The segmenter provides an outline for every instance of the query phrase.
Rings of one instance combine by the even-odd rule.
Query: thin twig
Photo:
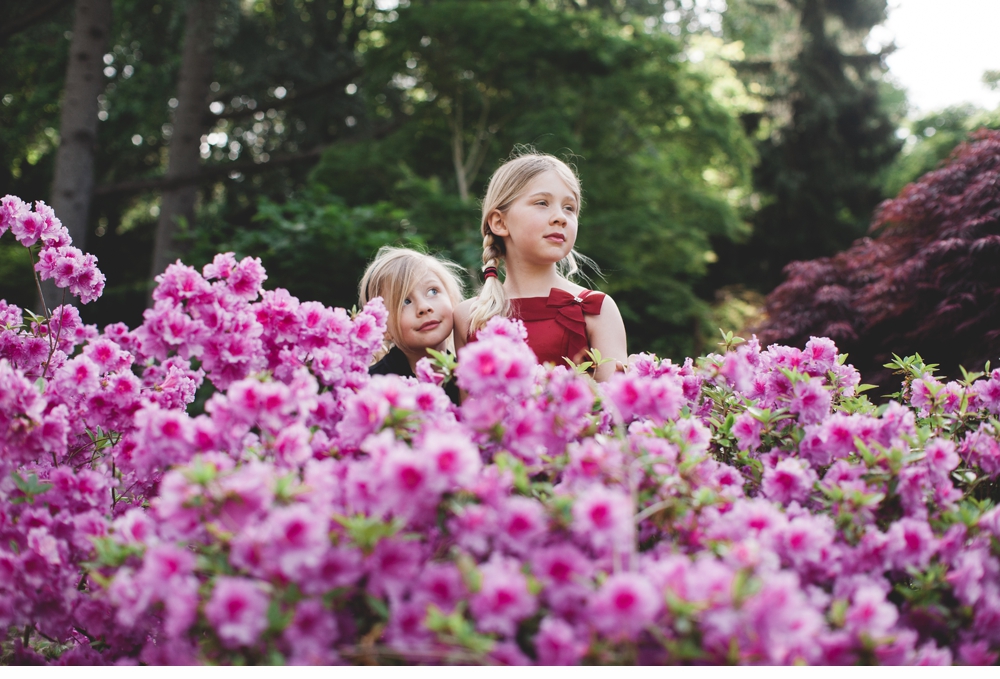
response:
[[[43,313],[47,321],[50,320],[50,315],[42,292],[40,279],[36,270],[35,269],[35,265],[33,253],[30,246],[26,248],[28,252],[31,265],[31,269],[36,284],[36,288],[38,292],[40,302],[42,306]]]
[[[48,370],[50,366],[51,360],[55,350],[58,346],[64,321],[65,309],[64,310],[66,291],[64,287],[59,309],[61,309],[59,324],[54,342],[50,342],[50,350],[43,369],[42,380],[46,379]],[[49,323],[49,334],[51,337],[51,317]]]

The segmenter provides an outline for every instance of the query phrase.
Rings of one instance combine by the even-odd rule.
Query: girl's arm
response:
[[[601,308],[601,313],[597,315],[590,315],[586,316],[587,333],[591,347],[599,351],[603,359],[613,359],[597,367],[594,377],[597,382],[607,381],[619,368],[619,364],[624,366],[628,358],[626,333],[623,320],[617,305],[611,297],[606,295]]]

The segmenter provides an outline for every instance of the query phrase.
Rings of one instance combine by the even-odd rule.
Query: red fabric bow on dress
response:
[[[586,332],[585,314],[596,315],[600,313],[605,295],[599,292],[583,291],[577,296],[558,288],[552,288],[546,302],[547,310],[541,310],[535,311],[526,307],[521,308],[519,316],[525,321],[544,320],[553,316],[551,310],[555,309],[555,319],[558,324],[574,336],[570,343],[575,350],[582,346],[584,350],[589,347]]]

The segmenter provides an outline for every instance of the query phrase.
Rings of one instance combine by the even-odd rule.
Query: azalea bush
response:
[[[436,664],[783,663],[990,664],[1000,652],[1000,515],[991,500],[1000,470],[1000,369],[943,384],[916,356],[895,361],[902,383],[896,400],[876,406],[865,395],[857,372],[829,339],[812,338],[800,349],[726,337],[720,352],[679,364],[644,354],[601,386],[569,367],[537,366],[520,323],[496,318],[457,357],[420,362],[417,379],[367,375],[367,366],[385,331],[386,313],[379,299],[352,314],[261,287],[267,277],[258,260],[222,254],[200,272],[178,262],[162,273],[141,327],[88,327],[70,305],[36,316],[0,301],[0,614],[4,663],[111,664],[421,663]],[[86,301],[101,293],[96,262],[72,250],[52,213],[7,197],[0,225],[28,248],[43,250],[35,269]],[[455,408],[439,384],[454,378],[469,396]],[[201,414],[188,412],[198,389],[215,387]]]

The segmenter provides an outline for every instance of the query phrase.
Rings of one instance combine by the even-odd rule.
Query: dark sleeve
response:
[[[413,373],[408,360],[401,350],[394,346],[382,359],[369,368],[369,375],[376,375],[393,374],[410,377],[414,377]]]
[[[395,374],[391,371],[388,360],[387,362],[388,355],[387,355],[368,368],[369,375],[374,375]]]
[[[461,400],[460,392],[456,381],[454,377],[446,383],[443,388],[446,394],[455,406],[461,406]]]

